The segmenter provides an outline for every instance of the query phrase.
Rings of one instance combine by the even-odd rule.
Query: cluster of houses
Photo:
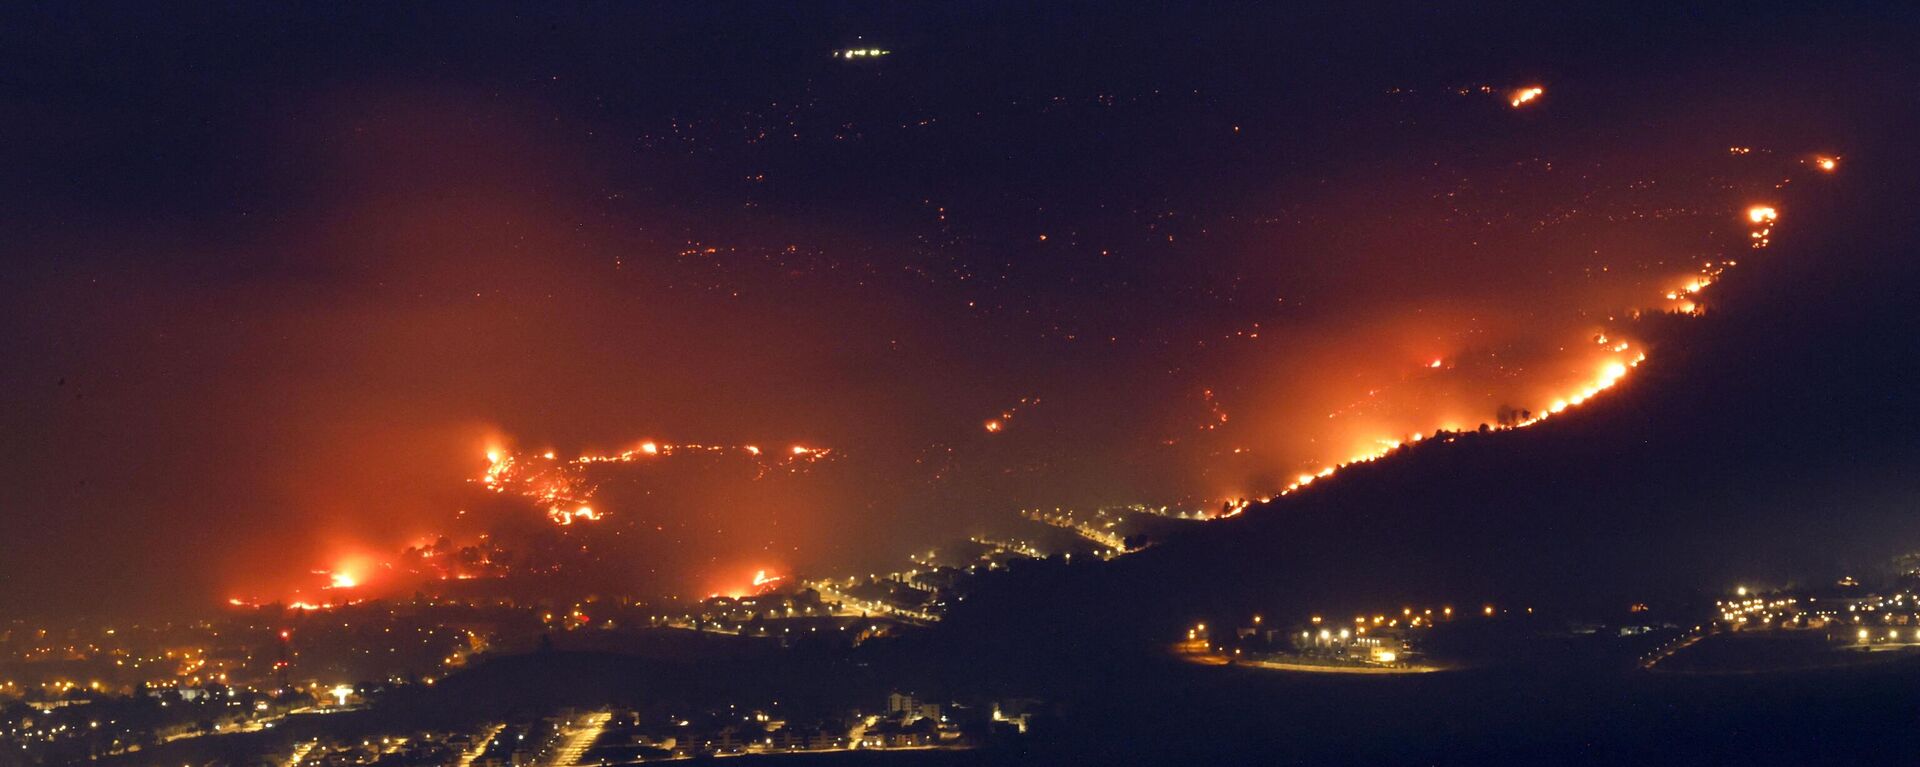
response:
[[[579,762],[584,764],[617,763],[658,759],[854,750],[923,749],[970,749],[1026,733],[1039,704],[1025,699],[995,702],[980,706],[926,700],[912,693],[896,692],[887,696],[884,709],[869,713],[854,710],[841,717],[788,720],[781,715],[761,710],[712,712],[702,716],[682,718],[643,716],[633,712],[616,712]]]

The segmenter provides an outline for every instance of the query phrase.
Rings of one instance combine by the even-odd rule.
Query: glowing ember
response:
[[[1202,391],[1202,398],[1209,412],[1209,419],[1201,426],[1201,430],[1214,430],[1228,423],[1230,419],[1227,412],[1216,399],[1213,389],[1207,389]]]
[[[1517,108],[1534,101],[1544,94],[1544,88],[1535,86],[1512,91],[1510,95],[1510,106]]]
[[[1770,242],[1771,226],[1778,216],[1777,210],[1773,206],[1763,205],[1754,205],[1747,210],[1747,219],[1757,227],[1749,232],[1752,247],[1756,249],[1767,247]]]
[[[570,512],[557,507],[548,509],[548,516],[556,524],[564,526],[572,524],[577,521],[597,521],[601,520],[601,515],[589,506],[581,506]]]
[[[997,433],[1005,431],[1022,408],[1039,404],[1039,398],[1031,397],[1023,397],[1016,403],[1000,412],[996,418],[992,418],[983,422],[983,428],[990,433]]]

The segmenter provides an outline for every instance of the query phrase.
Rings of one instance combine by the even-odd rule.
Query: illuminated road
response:
[[[462,755],[457,763],[458,767],[471,767],[474,763],[484,752],[498,734],[505,729],[505,724],[497,724],[490,727],[484,736],[475,741],[468,751]]]
[[[611,713],[602,711],[587,715],[578,726],[566,735],[563,743],[555,750],[553,759],[547,763],[556,767],[571,767],[582,763],[582,758],[586,752],[600,736],[611,717]]]
[[[1703,632],[1691,632],[1671,641],[1645,656],[1641,664],[1642,668],[1652,671],[1659,663],[1697,643],[1706,636]]]
[[[299,743],[295,746],[286,763],[287,767],[297,767],[302,761],[318,744],[318,740],[310,740]]]
[[[271,727],[289,714],[315,712],[330,713],[332,712],[312,709],[298,709],[286,713],[252,719],[233,725],[215,725],[213,729],[207,730],[190,727],[174,733],[158,735],[158,744],[166,744],[178,741],[212,735],[222,735],[257,732]],[[109,751],[107,755],[117,755],[136,752],[141,749],[137,743],[122,748]]]
[[[1071,531],[1085,539],[1106,548],[1101,554],[1104,559],[1133,552],[1126,544],[1125,537],[1114,531],[1098,527],[1090,523],[1074,519],[1070,513],[1063,514],[1057,511],[1050,514],[1036,510],[1026,514],[1029,519]]]
[[[1421,674],[1448,670],[1442,667],[1429,665],[1384,666],[1329,665],[1256,660],[1250,661],[1235,661],[1235,665],[1282,671],[1330,674],[1384,675]]]
[[[888,603],[861,599],[840,591],[826,581],[811,581],[803,584],[819,593],[823,601],[841,603],[845,609],[842,615],[867,614],[880,614],[911,623],[930,624],[938,621],[938,617],[929,613],[895,606]]]

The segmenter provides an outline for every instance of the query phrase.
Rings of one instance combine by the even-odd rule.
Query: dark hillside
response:
[[[1554,614],[1608,615],[1633,602],[1675,603],[1744,583],[1773,583],[1871,573],[1888,557],[1920,546],[1920,517],[1911,513],[1920,481],[1910,469],[1920,456],[1920,400],[1910,395],[1920,371],[1920,269],[1914,258],[1915,223],[1906,182],[1888,169],[1864,169],[1851,192],[1803,191],[1794,211],[1794,232],[1713,289],[1711,315],[1697,320],[1659,319],[1652,359],[1620,389],[1578,410],[1522,432],[1460,435],[1344,472],[1298,494],[1105,566],[1035,567],[993,581],[939,630],[971,647],[983,642],[1043,664],[1128,654],[1171,637],[1194,620],[1259,612],[1298,620],[1311,612],[1392,609],[1403,603],[1533,606]]]

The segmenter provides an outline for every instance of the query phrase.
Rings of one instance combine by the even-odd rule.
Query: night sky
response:
[[[33,612],[186,608],[311,594],[346,567],[373,592],[409,586],[393,565],[405,547],[490,533],[520,551],[561,543],[600,554],[592,577],[637,593],[701,594],[733,588],[760,570],[824,576],[898,561],[909,551],[1016,525],[1020,509],[1144,503],[1213,510],[1414,435],[1500,423],[1502,411],[1545,412],[1642,353],[1657,368],[1664,337],[1698,322],[1731,345],[1859,295],[1821,287],[1835,278],[1880,286],[1861,316],[1897,315],[1913,249],[1889,230],[1911,221],[1912,29],[1894,8],[1749,5],[1708,13],[1599,4],[1543,14],[1425,8],[1346,14],[1249,9],[855,5],[550,8],[452,5],[163,8],[134,5],[11,7],[0,18],[0,485],[0,608]],[[1911,337],[1840,322],[1850,335],[1803,342],[1773,372],[1807,404],[1866,390],[1888,399],[1831,403],[1859,432],[1843,462],[1880,476],[1905,464],[1918,410],[1883,384],[1915,356]],[[486,489],[487,450],[529,461],[634,451],[647,442],[688,448],[583,472],[598,519],[556,528],[546,501]],[[1748,281],[1733,317],[1683,294],[1706,265],[1725,287]],[[1846,494],[1786,485],[1778,503],[1832,503]],[[888,49],[872,61],[833,58],[848,47]]]

